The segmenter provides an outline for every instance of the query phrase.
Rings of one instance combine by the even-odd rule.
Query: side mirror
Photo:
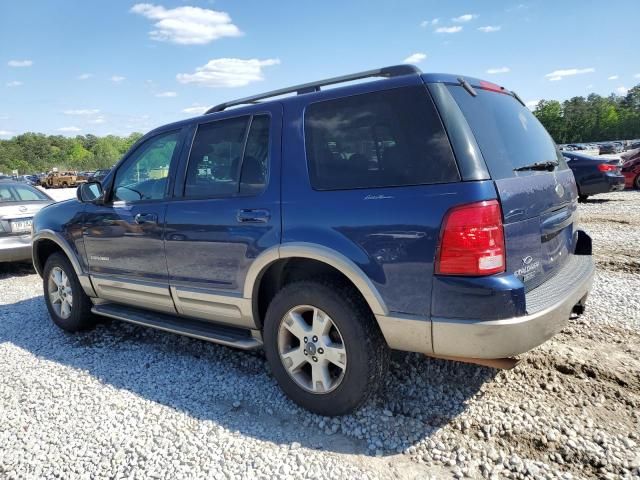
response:
[[[77,198],[80,202],[85,203],[95,203],[103,198],[104,192],[102,186],[100,182],[93,181],[80,184],[77,189]]]

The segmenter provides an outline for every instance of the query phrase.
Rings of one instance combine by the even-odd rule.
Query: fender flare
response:
[[[66,239],[60,234],[49,229],[43,229],[34,234],[32,242],[32,262],[38,274],[42,277],[43,275],[42,266],[37,257],[37,244],[43,240],[48,240],[57,244],[69,260],[78,278],[81,285],[88,296],[93,297],[97,296],[94,290],[89,277],[83,270],[77,256]]]
[[[274,246],[261,253],[252,264],[245,279],[243,293],[244,298],[252,299],[255,287],[268,267],[277,260],[289,258],[305,258],[320,261],[335,268],[347,277],[355,286],[363,296],[375,316],[386,316],[390,312],[376,288],[366,274],[352,261],[345,256],[334,250],[320,245],[303,242],[292,242]]]

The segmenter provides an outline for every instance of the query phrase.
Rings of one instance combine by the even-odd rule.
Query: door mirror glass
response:
[[[77,193],[77,197],[80,202],[89,203],[97,201],[103,197],[103,192],[102,185],[98,182],[90,182],[86,183],[83,183],[78,186]]]

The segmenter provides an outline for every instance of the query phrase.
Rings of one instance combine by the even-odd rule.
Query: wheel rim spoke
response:
[[[333,324],[331,320],[324,312],[317,308],[314,308],[313,314],[312,329],[313,332],[316,336],[321,337],[327,336]]]
[[[322,393],[331,390],[333,381],[330,374],[326,360],[321,362],[312,363],[312,391]]]
[[[292,311],[287,316],[284,321],[285,327],[302,343],[305,336],[309,334],[310,330],[308,326],[300,314]]]
[[[303,347],[298,347],[282,355],[283,362],[285,366],[290,373],[296,373],[303,365],[307,363],[307,359],[303,351]]]
[[[49,293],[51,302],[53,304],[57,304],[62,302],[60,295],[57,290],[54,291]]]
[[[331,345],[327,345],[325,348],[325,357],[328,361],[341,368],[344,369],[346,362],[346,352],[343,345],[335,344]]]
[[[67,318],[71,315],[73,303],[72,288],[69,281],[69,278],[63,270],[59,267],[53,267],[49,276],[48,289],[49,301],[55,312],[59,316],[63,318]]]

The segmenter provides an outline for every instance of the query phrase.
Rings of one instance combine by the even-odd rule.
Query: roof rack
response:
[[[397,65],[341,76],[280,89],[232,101],[219,104],[207,110],[205,114],[209,114],[223,111],[232,106],[255,103],[259,100],[296,92],[298,95],[320,91],[320,87],[341,83],[372,77],[393,77],[411,74],[422,74],[421,70],[417,67],[412,65]]]

